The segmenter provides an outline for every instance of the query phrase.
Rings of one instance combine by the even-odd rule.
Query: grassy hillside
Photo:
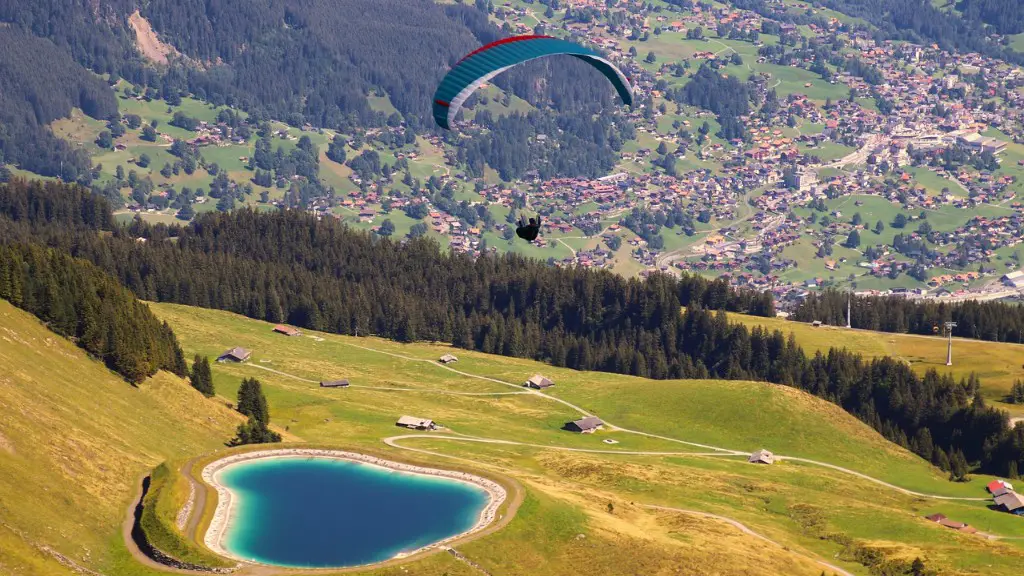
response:
[[[933,368],[942,372],[949,371],[959,379],[975,372],[982,380],[982,392],[986,399],[998,404],[1016,417],[1024,416],[1024,406],[1004,403],[1014,382],[1024,378],[1024,345],[955,338],[953,342],[953,367],[946,367],[947,339],[940,337],[876,332],[827,326],[816,328],[809,324],[776,318],[763,318],[730,313],[730,320],[750,326],[760,325],[794,334],[800,346],[810,353],[819,350],[826,351],[832,347],[844,347],[868,356],[881,356],[886,355],[905,360],[922,373]]]
[[[686,441],[745,451],[766,447],[783,455],[807,458],[849,468],[909,489],[952,496],[984,498],[983,477],[966,484],[950,484],[926,463],[888,442],[834,406],[794,390],[757,383],[702,381],[653,381],[609,374],[572,372],[533,362],[457,350],[459,374],[427,362],[452,349],[439,345],[404,345],[374,338],[355,338],[316,333],[290,338],[271,333],[270,325],[227,313],[154,303],[152,309],[174,328],[187,352],[215,356],[234,345],[253,349],[249,363],[214,365],[215,385],[220,396],[233,397],[242,378],[255,376],[263,382],[275,424],[310,442],[366,449],[400,458],[428,459],[493,469],[515,477],[528,489],[525,503],[508,527],[491,536],[459,546],[459,550],[494,574],[556,574],[583,569],[596,574],[627,573],[820,574],[823,568],[813,560],[825,559],[855,574],[868,574],[871,557],[906,563],[919,556],[942,574],[1012,574],[1024,559],[1024,540],[990,541],[957,533],[921,519],[936,511],[1000,536],[1024,537],[1021,519],[987,510],[985,501],[949,501],[911,496],[843,472],[789,460],[767,467],[747,464],[744,457],[686,455],[710,449],[677,442]],[[663,436],[656,438],[616,429],[580,436],[559,429],[581,413],[560,398],[621,427]],[[450,432],[414,435],[385,446],[381,440],[406,433],[393,425],[402,413],[431,418],[450,428]],[[648,504],[716,514],[733,519],[780,544],[775,545],[744,534],[724,522],[690,514],[649,509]],[[549,397],[527,394],[514,385],[539,372],[557,381]],[[349,378],[352,388],[323,390],[316,383],[324,378]],[[618,454],[564,450],[677,452],[681,454]]]
[[[220,403],[206,400],[180,379],[162,372],[135,389],[72,344],[45,329],[35,318],[0,299],[0,398],[0,515],[0,573],[38,575],[69,574],[46,549],[58,552],[77,564],[109,575],[139,575],[153,573],[130,559],[120,534],[127,507],[136,495],[142,475],[165,459],[182,457],[214,449],[231,437],[239,419]]]

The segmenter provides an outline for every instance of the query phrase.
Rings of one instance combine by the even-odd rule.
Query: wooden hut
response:
[[[233,361],[236,362],[243,362],[249,359],[252,352],[244,348],[236,347],[227,351],[219,357],[217,358],[217,362]]]
[[[337,380],[321,381],[319,385],[323,388],[334,388],[349,387],[350,383],[347,379],[340,379],[342,380]]]
[[[749,458],[748,457],[748,462],[752,463],[769,464],[773,464],[774,460],[774,456],[769,450],[761,449],[751,454]]]
[[[418,430],[434,430],[437,426],[432,420],[411,416],[402,415],[396,423],[396,426]]]
[[[554,386],[554,382],[547,378],[538,374],[537,374],[528,379],[523,386],[535,389],[545,389]]]
[[[582,419],[570,422],[567,423],[564,427],[566,430],[579,433],[592,433],[603,427],[603,422],[598,418],[594,416],[589,416]]]
[[[301,331],[293,327],[288,326],[284,325],[276,325],[273,329],[274,332],[286,335],[287,336],[299,336],[302,334]]]

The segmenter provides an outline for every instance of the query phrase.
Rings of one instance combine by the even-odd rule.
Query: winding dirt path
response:
[[[776,459],[793,461],[826,468],[851,475],[911,496],[950,501],[968,501],[979,502],[988,501],[988,498],[943,496],[918,492],[904,488],[845,467],[815,460],[791,456],[775,455]],[[746,456],[748,452],[688,441],[626,428],[604,421],[604,425],[614,431],[618,431],[701,448],[715,452],[707,455]],[[460,371],[428,359],[416,358],[379,350],[346,342],[345,345],[410,361],[427,363],[435,366],[467,377],[494,382],[522,390],[521,386],[501,380]],[[532,390],[525,393],[561,403],[577,411],[585,416],[594,416],[579,406],[536,390]],[[481,441],[555,449],[559,447],[526,444],[510,441],[478,438],[470,441]],[[286,373],[253,364],[245,364],[309,382],[314,381],[289,375]],[[673,453],[656,452],[634,452],[633,455],[677,455]],[[596,451],[600,453],[629,454],[624,451]],[[473,437],[464,436],[459,438],[447,437],[451,439],[468,439]],[[410,435],[414,437],[428,437],[430,436]],[[694,453],[678,453],[692,455]],[[400,446],[393,446],[408,449]]]
[[[577,452],[585,452],[650,455],[657,454],[665,454],[691,456],[732,456],[731,454],[711,453],[675,453],[635,452],[594,450],[554,447],[499,440],[462,436],[457,437],[449,436],[436,436],[425,433],[423,434],[411,434],[395,436],[384,439],[384,443],[390,446],[419,453],[447,458],[480,465],[480,463],[469,459],[428,450],[411,448],[397,444],[398,440],[409,438],[420,438],[471,441],[475,442],[531,446],[556,449]],[[751,529],[737,520],[724,516],[705,512],[655,505],[640,505],[646,508],[656,510],[681,513],[717,520],[728,524],[738,529],[745,534],[754,537],[785,550],[813,561],[843,576],[856,576],[839,567],[809,555],[797,552]]]
[[[719,515],[699,511],[654,505],[643,505],[645,508],[708,518],[724,522],[736,528],[745,534],[754,537],[795,554],[802,556],[813,561],[842,576],[855,576],[855,575],[837,566],[823,561],[811,556],[797,552],[761,534],[754,531],[745,525],[733,519]]]
[[[204,486],[199,483],[192,474],[193,467],[198,458],[193,458],[186,463],[182,468],[181,472],[189,481],[193,488],[195,496],[189,517],[184,531],[186,538],[192,541],[196,541],[195,536],[206,504],[207,496],[207,492]]]
[[[429,433],[407,434],[389,437],[382,440],[386,445],[396,448],[432,454],[436,453],[418,449],[414,449],[398,444],[399,439],[422,439],[460,441],[530,447],[534,448],[583,453],[589,453],[619,455],[672,456],[693,456],[726,457],[748,456],[744,453],[706,452],[677,452],[643,451],[610,450],[577,448],[527,443],[498,439],[464,435],[437,435]]]
[[[523,390],[512,392],[464,392],[432,389],[416,388],[380,387],[349,384],[350,388],[382,391],[401,392],[412,392],[455,395],[468,396],[492,396],[515,395],[522,395],[531,394],[531,392]],[[318,384],[318,381],[305,378],[280,371],[256,364],[246,364],[249,366],[308,383]]]

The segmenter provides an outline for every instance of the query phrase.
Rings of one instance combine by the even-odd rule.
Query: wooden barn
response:
[[[273,329],[274,332],[282,334],[288,336],[299,336],[303,333],[296,328],[284,325],[276,325]]]
[[[1013,491],[1013,485],[1006,481],[997,479],[987,484],[986,489],[994,496],[999,496],[1009,491]]]
[[[396,423],[396,426],[418,430],[434,430],[438,426],[431,420],[412,416],[402,415]]]
[[[533,376],[524,383],[524,386],[534,389],[545,389],[554,386],[554,382],[547,378],[538,374]]]
[[[994,498],[994,502],[997,506],[1009,513],[1016,515],[1024,516],[1024,497],[1017,493],[1012,491],[1010,491]]]
[[[747,461],[751,463],[773,464],[774,460],[774,456],[772,452],[762,449],[751,454]]]
[[[338,388],[349,387],[350,383],[347,379],[343,379],[337,380],[322,381],[319,383],[320,387],[325,388]]]
[[[227,351],[217,358],[217,362],[233,361],[236,362],[243,362],[249,359],[252,352],[244,348],[236,347]]]
[[[603,422],[598,418],[594,416],[589,416],[582,419],[570,422],[565,425],[563,429],[570,431],[580,433],[592,433],[603,427]]]

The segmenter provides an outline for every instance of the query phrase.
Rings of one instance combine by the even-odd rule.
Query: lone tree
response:
[[[845,245],[847,248],[854,249],[858,248],[861,242],[859,233],[856,229],[851,231],[846,240]]]
[[[212,380],[212,374],[208,358],[196,354],[190,376],[190,382],[193,387],[207,397],[212,397],[215,393]]]

